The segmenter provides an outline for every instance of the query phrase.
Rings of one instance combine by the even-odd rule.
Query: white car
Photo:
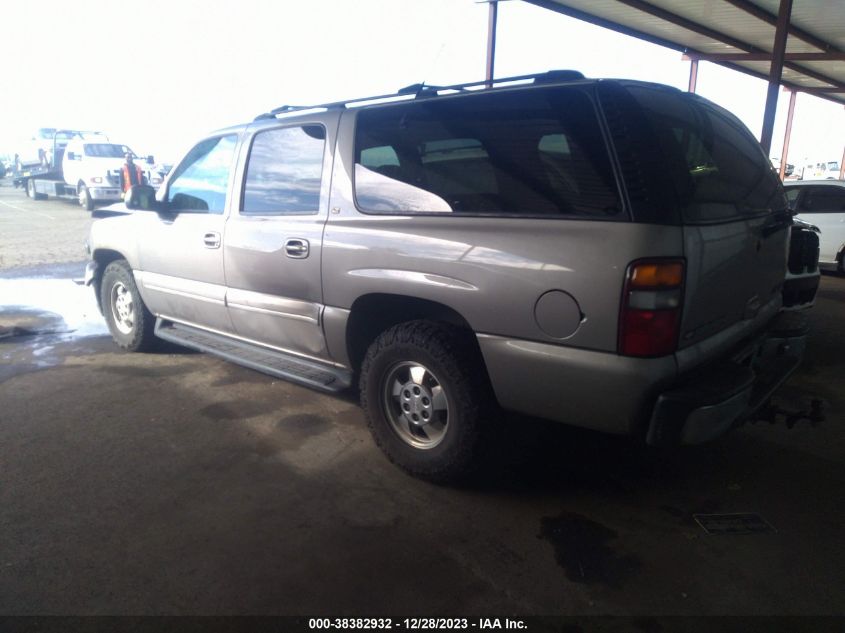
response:
[[[15,169],[19,171],[31,167],[37,166],[48,167],[52,164],[54,147],[60,149],[64,148],[76,132],[72,130],[60,130],[56,128],[39,128],[30,138],[24,141],[16,148],[15,159]]]
[[[845,272],[843,257],[845,250],[845,181],[825,181],[807,181],[784,183],[790,207],[796,211],[798,218],[819,228],[821,232],[819,250],[819,267]]]

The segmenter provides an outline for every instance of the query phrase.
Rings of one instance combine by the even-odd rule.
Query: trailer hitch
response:
[[[751,420],[752,423],[763,421],[773,424],[784,421],[788,429],[791,429],[797,424],[801,422],[807,422],[813,427],[818,426],[825,418],[823,401],[819,399],[814,398],[809,401],[809,406],[802,409],[789,409],[770,403],[758,410]]]

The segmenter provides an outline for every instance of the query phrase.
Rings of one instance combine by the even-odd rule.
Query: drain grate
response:
[[[748,534],[777,533],[776,529],[758,513],[734,513],[732,514],[696,514],[692,517],[708,534],[717,535],[735,535]]]

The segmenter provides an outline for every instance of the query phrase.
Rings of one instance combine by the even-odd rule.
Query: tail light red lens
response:
[[[663,356],[673,353],[677,348],[683,297],[683,285],[685,269],[684,260],[639,260],[629,264],[624,287],[619,322],[618,353],[628,356],[649,357]]]

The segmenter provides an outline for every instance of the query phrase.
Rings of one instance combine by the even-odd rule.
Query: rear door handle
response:
[[[206,248],[215,249],[220,247],[221,242],[221,238],[220,233],[216,232],[206,232],[203,238],[203,242]]]
[[[291,238],[285,242],[284,247],[286,255],[291,258],[303,259],[307,257],[309,253],[309,241],[301,238]]]

